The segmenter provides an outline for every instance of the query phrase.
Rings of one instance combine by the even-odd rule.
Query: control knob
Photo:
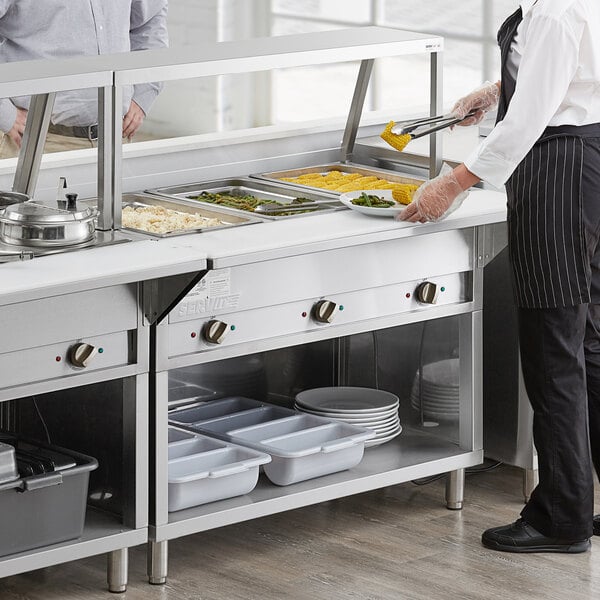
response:
[[[315,321],[322,323],[331,323],[334,317],[337,306],[335,302],[328,300],[320,300],[313,306],[312,315]]]
[[[432,282],[426,281],[419,284],[416,289],[415,293],[419,301],[426,304],[436,304],[440,290],[439,286]]]
[[[213,344],[220,344],[225,337],[228,329],[228,325],[222,321],[216,320],[209,320],[204,326],[202,332],[203,339],[207,342]]]
[[[93,345],[86,343],[78,343],[69,348],[68,358],[70,363],[74,366],[80,368],[84,368],[88,366],[91,361],[96,355],[98,353],[98,349]]]

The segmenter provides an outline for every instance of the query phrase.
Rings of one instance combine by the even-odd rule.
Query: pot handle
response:
[[[34,258],[34,253],[28,250],[20,251],[4,251],[0,250],[0,263],[18,261],[30,260]]]

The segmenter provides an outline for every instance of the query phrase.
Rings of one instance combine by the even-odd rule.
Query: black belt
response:
[[[50,124],[48,131],[54,134],[71,137],[87,139],[91,141],[95,141],[98,140],[98,125],[82,126],[68,126],[57,124]]]

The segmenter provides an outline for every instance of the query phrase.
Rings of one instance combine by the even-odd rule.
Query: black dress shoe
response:
[[[600,515],[595,515],[593,518],[593,534],[595,535],[599,535],[600,537]]]
[[[587,551],[591,547],[590,539],[578,540],[571,540],[551,538],[543,535],[522,519],[518,520],[509,525],[488,529],[482,535],[482,543],[485,547],[496,550],[510,552],[545,552],[578,553]],[[597,522],[600,528],[600,517]]]

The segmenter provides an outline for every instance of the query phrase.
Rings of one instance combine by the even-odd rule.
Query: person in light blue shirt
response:
[[[56,59],[161,48],[168,46],[167,18],[168,0],[0,0],[0,62],[7,62],[42,59]],[[97,133],[97,91],[93,89],[62,92],[56,95],[48,143],[61,149],[93,146]],[[30,97],[0,98],[0,158],[17,155],[20,148]],[[130,139],[139,128],[161,89],[160,84],[143,84],[125,90],[123,113],[123,137]]]

